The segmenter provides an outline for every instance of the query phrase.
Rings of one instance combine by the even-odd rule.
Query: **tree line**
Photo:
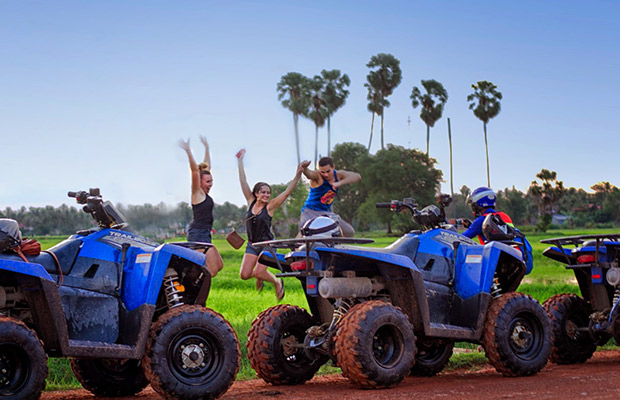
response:
[[[312,120],[315,126],[314,165],[317,161],[319,129],[327,123],[327,155],[331,156],[331,119],[336,112],[345,105],[349,92],[347,88],[351,83],[349,76],[337,69],[325,70],[311,78],[297,72],[290,72],[282,76],[277,85],[278,98],[281,102],[282,106],[292,112],[293,116],[297,161],[300,162],[299,135],[299,116]],[[380,117],[380,131],[381,149],[385,151],[384,128],[384,120],[385,110],[391,105],[388,98],[400,84],[402,80],[402,72],[399,60],[391,54],[381,53],[372,56],[366,66],[370,69],[363,87],[367,88],[368,111],[372,113],[369,140],[367,149],[370,150],[373,138],[375,116]],[[442,116],[448,97],[448,93],[443,84],[434,79],[421,80],[421,87],[413,86],[410,97],[414,109],[420,107],[420,117],[427,127],[426,144],[426,155],[429,156],[430,144],[430,130]],[[467,96],[467,101],[474,115],[483,122],[483,126],[487,167],[487,184],[491,187],[487,133],[487,125],[489,120],[497,116],[501,109],[502,93],[498,91],[496,85],[488,81],[479,81],[471,85],[474,92]]]
[[[435,203],[443,176],[443,172],[435,167],[436,161],[420,150],[389,144],[372,155],[364,144],[348,142],[337,144],[331,153],[337,168],[359,172],[363,178],[358,184],[341,186],[333,209],[359,231],[382,230],[399,233],[417,228],[409,215],[391,213],[384,209],[376,209],[376,203],[413,197],[420,207]],[[564,224],[573,227],[615,227],[620,225],[620,189],[606,181],[592,185],[592,193],[571,187],[566,189],[555,171],[544,169],[535,177],[526,193],[514,188],[506,188],[497,192],[497,209],[507,212],[519,227],[530,225],[542,232],[552,226],[554,215],[567,218]],[[47,206],[0,210],[0,217],[17,219],[25,236],[50,235],[68,235],[93,226],[94,222],[89,215],[74,207],[63,205],[57,207]],[[189,203],[182,202],[174,206],[160,204],[128,205],[118,204],[117,208],[128,220],[130,230],[149,237],[160,239],[183,235],[193,215]],[[300,184],[273,216],[273,231],[278,238],[294,237],[298,231],[298,219],[308,192],[308,184]],[[242,223],[247,208],[226,202],[214,206],[214,229],[219,232],[227,232]],[[472,211],[465,203],[471,188],[464,186],[454,196],[454,201],[447,211],[449,218],[472,218]],[[287,183],[272,185],[272,197],[276,196],[286,188]]]

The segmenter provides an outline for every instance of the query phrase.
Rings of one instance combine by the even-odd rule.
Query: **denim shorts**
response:
[[[190,228],[187,233],[187,240],[191,242],[199,242],[212,243],[211,233],[211,229]]]
[[[254,246],[248,242],[246,246],[245,253],[254,255],[259,256],[260,254],[264,249],[264,247],[260,246]]]

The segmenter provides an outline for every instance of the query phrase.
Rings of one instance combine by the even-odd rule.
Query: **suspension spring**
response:
[[[620,287],[616,287],[616,290],[615,288],[612,304],[612,306],[615,306],[618,302],[620,299]]]
[[[491,291],[490,293],[493,298],[501,297],[502,291],[499,280],[495,274],[493,280],[491,287]]]
[[[170,309],[183,305],[183,296],[184,288],[178,281],[178,276],[175,270],[171,268],[168,268],[164,277],[164,288],[168,305]]]
[[[336,303],[336,308],[333,313],[333,317],[330,325],[327,331],[331,331],[336,325],[344,316],[353,305],[353,300],[346,298],[339,298]]]

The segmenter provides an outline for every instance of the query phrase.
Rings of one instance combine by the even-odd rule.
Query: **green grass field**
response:
[[[250,379],[256,377],[247,360],[246,351],[247,334],[253,319],[263,310],[277,304],[273,286],[266,284],[262,293],[256,292],[254,280],[243,281],[238,276],[244,248],[235,251],[222,237],[216,237],[213,242],[219,250],[224,260],[224,268],[214,279],[206,306],[219,312],[232,324],[241,342],[242,356],[242,365],[237,379]],[[550,231],[545,234],[528,234],[528,239],[533,246],[534,258],[534,268],[531,274],[526,276],[518,290],[528,293],[541,302],[555,294],[568,292],[579,293],[573,273],[563,268],[562,264],[556,262],[542,256],[542,251],[547,247],[538,240],[552,237],[585,234],[618,232],[611,230],[567,230],[563,231]],[[51,359],[47,390],[77,387],[79,385],[71,373],[67,360],[59,359]],[[298,279],[285,279],[286,295],[282,302],[307,307],[307,303]],[[474,368],[486,360],[481,353],[472,352],[454,354],[448,368],[454,368],[469,364]],[[375,243],[369,246],[385,247],[397,239],[374,232],[363,236],[376,238]],[[58,237],[37,238],[46,249],[64,238]],[[340,371],[326,364],[319,373],[332,373]],[[456,347],[476,349],[477,345],[459,342]]]

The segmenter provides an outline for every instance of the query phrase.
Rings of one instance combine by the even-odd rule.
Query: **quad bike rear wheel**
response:
[[[414,363],[416,351],[415,335],[406,315],[398,308],[388,303],[373,300],[358,304],[351,308],[344,317],[336,335],[335,344],[335,350],[339,365],[344,376],[354,384],[362,388],[382,388],[394,386],[401,382],[409,373]]]
[[[550,319],[553,344],[551,356],[551,361],[558,364],[566,364],[583,363],[591,358],[597,346],[593,339],[587,331],[590,321],[589,317],[592,312],[592,308],[583,298],[573,294],[564,293],[556,295],[546,300],[543,305]]]
[[[443,370],[450,360],[453,353],[454,343],[451,342],[447,343],[436,342],[438,343],[430,343],[418,342],[417,344],[418,350],[415,359],[415,363],[411,370],[411,375],[428,377],[436,375]]]
[[[96,396],[112,397],[131,396],[136,394],[143,390],[148,384],[140,360],[124,359],[71,359],[71,366],[73,373],[82,386]]]
[[[41,342],[34,331],[28,327],[22,322],[13,318],[1,316],[0,321],[0,397],[5,397],[15,400],[23,400],[38,399],[46,384],[46,379],[48,374],[47,357]]]
[[[314,325],[314,321],[307,311],[297,306],[282,304],[270,308],[262,312],[253,322],[249,332],[247,345],[248,353],[248,358],[252,367],[260,378],[269,383],[276,385],[294,385],[301,384],[312,378],[323,363],[327,361],[327,356],[311,358],[305,353],[304,344],[307,329]]]
[[[487,357],[496,370],[506,376],[527,376],[535,374],[541,370],[546,364],[551,351],[551,334],[549,320],[542,306],[530,296],[521,293],[513,292],[492,300],[488,310],[482,341]]]
[[[223,394],[233,383],[239,368],[241,354],[238,339],[232,327],[219,313],[198,305],[186,305],[171,310],[162,315],[152,326],[142,363],[148,380],[155,391],[167,400],[193,400],[214,399]]]

